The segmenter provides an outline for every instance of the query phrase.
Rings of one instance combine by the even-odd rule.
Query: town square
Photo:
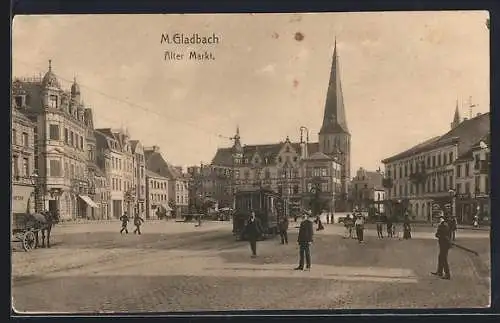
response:
[[[254,310],[453,308],[489,307],[491,278],[490,241],[491,206],[490,189],[489,23],[487,11],[456,12],[424,12],[305,14],[16,16],[13,26],[11,125],[11,218],[12,307],[18,313],[131,313]],[[111,41],[118,31],[137,41]],[[463,46],[464,37],[471,39],[471,45]],[[405,22],[401,30],[390,27]]]

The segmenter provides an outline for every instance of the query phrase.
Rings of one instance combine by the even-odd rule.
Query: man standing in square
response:
[[[294,269],[297,270],[304,270],[304,259],[305,261],[307,270],[311,269],[311,263],[310,246],[313,240],[313,234],[314,230],[313,226],[313,222],[309,219],[310,213],[306,212],[303,217],[303,220],[300,225],[298,237],[297,241],[299,245],[299,266]]]

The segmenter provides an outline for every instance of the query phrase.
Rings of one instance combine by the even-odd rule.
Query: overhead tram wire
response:
[[[196,124],[189,122],[184,119],[177,118],[170,115],[163,114],[152,110],[140,105],[126,100],[115,96],[110,95],[104,92],[79,82],[79,86],[91,91],[99,94],[105,97],[130,106],[130,107],[137,108],[150,113],[155,114],[160,117],[171,120],[173,119],[180,123],[182,123],[210,135],[218,138],[227,140],[231,140],[232,137],[213,132],[209,130],[203,128]],[[18,59],[13,58],[13,59],[26,66],[34,69],[42,73],[46,70],[25,62]],[[71,84],[73,81],[67,78],[62,77],[58,73],[57,78]]]

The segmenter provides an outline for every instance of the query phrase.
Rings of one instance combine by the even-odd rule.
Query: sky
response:
[[[351,135],[351,174],[361,167],[372,171],[382,166],[380,161],[433,136],[443,134],[449,130],[457,100],[462,117],[469,116],[469,98],[472,97],[473,115],[489,111],[489,32],[485,24],[489,14],[485,11],[448,11],[444,12],[401,12],[289,14],[108,15],[15,16],[12,29],[12,74],[15,78],[42,75],[48,70],[48,60],[52,59],[52,69],[64,87],[69,88],[76,76],[85,104],[93,109],[95,128],[126,128],[133,139],[139,140],[146,146],[157,145],[166,159],[173,164],[185,166],[210,163],[218,147],[232,146],[231,138],[239,125],[242,144],[262,144],[284,141],[287,136],[293,141],[299,141],[299,128],[304,125],[310,130],[310,142],[317,140],[322,121],[334,44],[336,38],[347,121]],[[218,44],[207,45],[161,44],[161,34],[208,35],[216,34],[220,40]],[[196,61],[187,59],[172,61],[164,59],[164,51],[188,54],[191,50],[211,52],[216,60]]]

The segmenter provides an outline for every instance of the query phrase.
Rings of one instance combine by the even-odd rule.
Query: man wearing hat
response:
[[[313,222],[310,218],[311,216],[311,212],[305,211],[303,216],[303,220],[300,225],[298,237],[297,241],[299,245],[299,266],[294,269],[297,270],[304,270],[304,259],[306,263],[306,267],[309,271],[311,265],[310,244],[312,243],[314,230],[313,226]]]
[[[438,264],[437,271],[430,274],[432,274],[448,280],[450,279],[450,273],[448,261],[448,252],[451,247],[450,234],[450,229],[448,224],[444,216],[440,216],[440,223],[438,226],[437,231],[435,235],[438,239],[439,247]]]

